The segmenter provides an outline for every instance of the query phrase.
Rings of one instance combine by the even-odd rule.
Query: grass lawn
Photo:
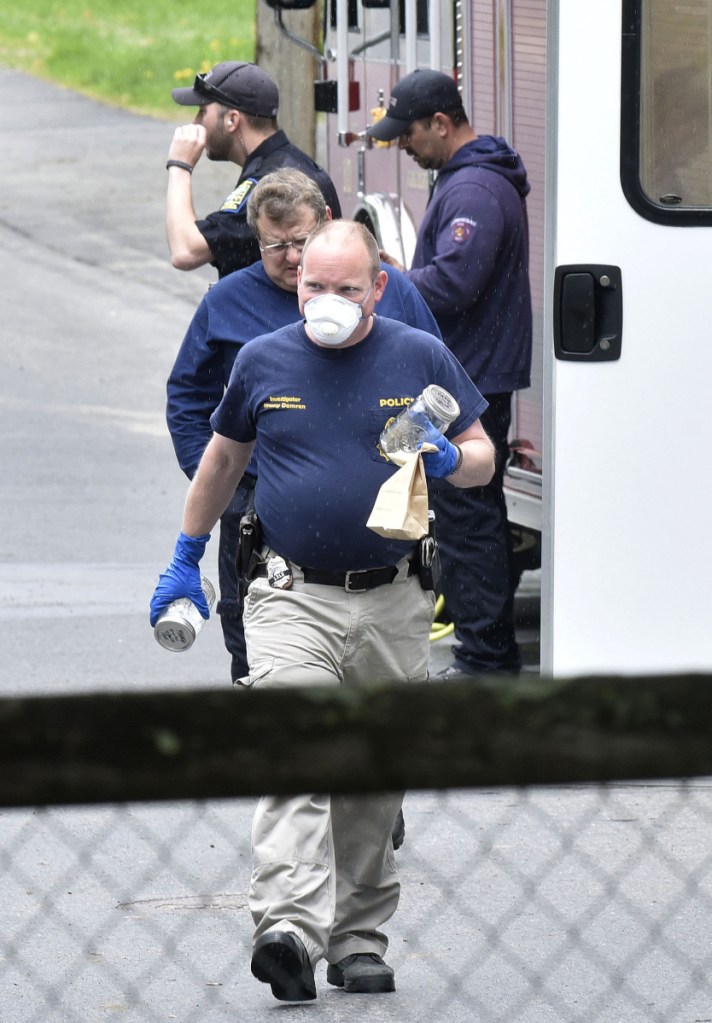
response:
[[[171,88],[192,83],[195,73],[205,71],[222,60],[254,60],[255,47],[255,0],[112,0],[10,0],[0,5],[0,63],[64,85],[98,99],[138,112],[180,120],[186,113],[170,99]]]

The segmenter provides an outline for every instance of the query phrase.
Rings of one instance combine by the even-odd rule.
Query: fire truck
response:
[[[712,565],[704,530],[712,495],[703,466],[711,422],[707,414],[712,366],[712,0],[268,0],[279,12],[325,2],[314,95],[324,122],[328,168],[341,197],[344,214],[367,223],[384,249],[408,264],[433,180],[396,146],[371,143],[364,131],[379,114],[399,78],[417,68],[434,67],[455,77],[474,131],[502,135],[521,153],[532,185],[528,205],[535,344],[531,388],[516,394],[506,488],[510,521],[541,548],[541,671],[551,675],[668,673],[712,669],[709,585]]]

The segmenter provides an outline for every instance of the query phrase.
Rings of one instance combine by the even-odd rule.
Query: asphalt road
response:
[[[187,483],[176,464],[163,416],[165,380],[188,323],[214,272],[210,268],[186,275],[169,267],[164,226],[165,154],[174,128],[159,121],[128,115],[13,72],[0,70],[0,103],[5,156],[0,211],[3,310],[1,351],[3,471],[0,481],[0,619],[5,625],[5,654],[1,667],[3,691],[40,692],[222,682],[228,669],[216,621],[201,636],[201,651],[173,658],[154,643],[145,613],[157,574],[169,560],[178,527]],[[195,171],[198,202],[226,193],[235,178],[235,168],[206,166]]]
[[[292,1009],[279,1004],[249,974],[250,919],[247,910],[250,801],[0,812],[0,986],[2,1023],[91,1023],[115,1019],[128,1023],[268,1021],[282,1011],[325,1021],[419,1021],[457,1023],[688,1023],[712,1018],[709,987],[712,905],[708,843],[712,809],[708,787],[701,781],[690,787],[660,785],[515,793],[508,791],[406,796],[407,841],[397,855],[403,882],[403,902],[389,930],[398,991],[380,998],[350,997],[327,987],[320,966],[318,1002]],[[164,161],[173,126],[117,111],[0,68],[3,156],[0,222],[1,321],[0,424],[3,457],[0,478],[0,695],[227,685],[228,663],[217,624],[209,622],[192,651],[176,656],[157,647],[147,622],[147,605],[157,575],[170,557],[187,485],[175,464],[163,417],[164,382],[185,329],[213,273],[180,274],[169,267],[163,227]],[[206,210],[232,186],[234,170],[201,163],[195,174],[198,209]]]

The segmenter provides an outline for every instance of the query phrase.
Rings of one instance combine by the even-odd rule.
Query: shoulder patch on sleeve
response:
[[[256,183],[256,179],[249,178],[244,181],[231,193],[226,198],[220,208],[219,212],[230,213],[238,213],[243,208],[252,189]]]
[[[451,237],[453,242],[462,243],[468,240],[477,226],[477,222],[468,218],[456,218],[451,225]]]

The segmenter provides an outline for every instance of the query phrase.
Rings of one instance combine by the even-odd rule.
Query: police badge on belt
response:
[[[293,579],[291,568],[282,556],[271,556],[267,562],[267,577],[268,583],[271,587],[281,589],[288,589],[292,587]]]

